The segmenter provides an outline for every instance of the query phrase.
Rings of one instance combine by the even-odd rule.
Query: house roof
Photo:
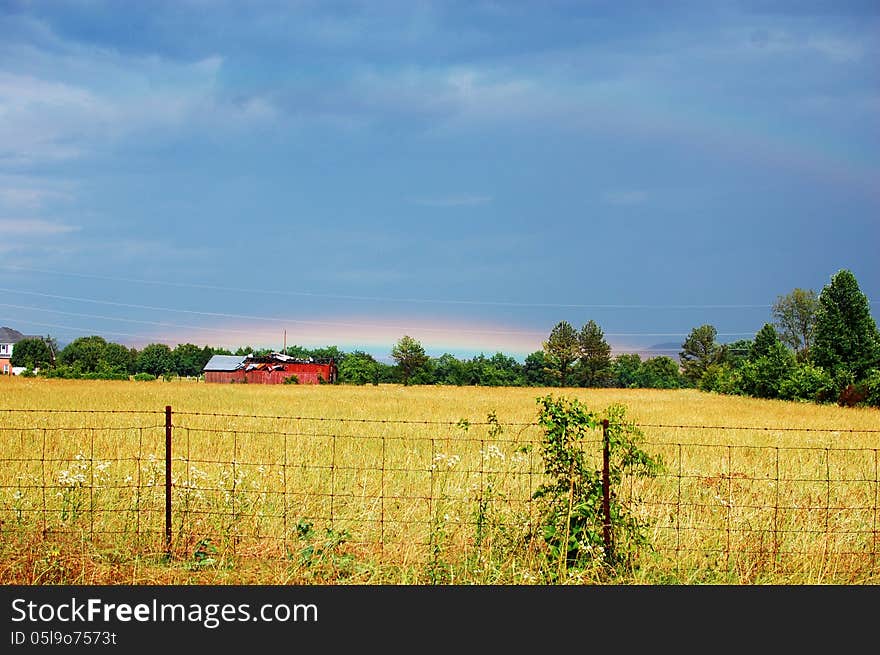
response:
[[[213,355],[204,367],[203,371],[234,371],[243,368],[246,356],[226,355]]]
[[[0,328],[0,343],[9,343],[13,344],[27,338],[40,338],[29,335],[26,335],[14,329],[5,326]]]

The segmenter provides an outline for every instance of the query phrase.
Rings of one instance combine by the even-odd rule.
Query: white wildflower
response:
[[[443,453],[437,453],[434,457],[434,461],[432,465],[432,469],[435,470],[442,468],[452,469],[459,463],[461,459],[459,455],[447,455]]]
[[[501,461],[505,461],[505,455],[498,446],[494,445],[489,445],[484,451],[480,451],[485,461],[491,461],[495,459]]]

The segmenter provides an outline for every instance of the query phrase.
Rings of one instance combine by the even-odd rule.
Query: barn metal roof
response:
[[[213,355],[202,371],[234,371],[243,368],[246,356],[224,355]]]

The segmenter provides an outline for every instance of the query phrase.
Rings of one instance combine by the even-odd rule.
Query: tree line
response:
[[[667,355],[646,358],[627,353],[614,356],[600,326],[591,319],[578,330],[566,320],[555,324],[540,350],[527,355],[523,363],[501,352],[460,359],[448,353],[430,358],[419,341],[406,334],[394,344],[390,354],[394,364],[387,364],[362,351],[345,352],[334,346],[311,349],[295,345],[286,349],[286,354],[300,359],[334,360],[338,368],[338,383],[354,384],[399,383],[409,385],[656,388],[667,389],[691,387],[713,392],[765,398],[880,405],[880,336],[867,299],[850,270],[840,270],[820,294],[800,288],[778,298],[772,306],[773,322],[766,323],[752,339],[719,344],[715,327],[709,324],[693,328],[682,344],[677,361]],[[53,337],[25,339],[14,345],[12,363],[49,378],[153,379],[160,376],[198,377],[212,355],[265,355],[273,351],[244,346],[234,350],[209,346],[150,344],[139,351],[94,335],[76,339],[59,351]]]
[[[578,330],[565,320],[555,324],[541,350],[529,355],[522,366],[508,360],[500,353],[488,360],[482,356],[462,363],[447,355],[435,361],[425,356],[418,342],[404,336],[391,353],[402,372],[402,382],[457,384],[509,384],[551,386],[646,388],[696,388],[711,392],[774,399],[880,406],[880,333],[870,311],[870,304],[852,272],[845,269],[836,272],[820,294],[800,287],[780,297],[771,305],[773,322],[765,323],[753,338],[722,344],[717,341],[717,329],[708,323],[692,329],[682,344],[678,362],[665,355],[642,360],[638,354],[621,354],[614,357],[601,329],[592,319]]]
[[[763,398],[820,402],[836,402],[841,405],[880,405],[880,333],[870,311],[870,301],[861,291],[853,272],[844,269],[836,273],[818,295],[812,290],[796,289],[789,294],[779,297],[772,307],[774,322],[765,324],[752,339],[726,344],[717,344],[715,328],[709,324],[695,328],[684,342],[680,356],[683,375],[690,385],[707,391]]]

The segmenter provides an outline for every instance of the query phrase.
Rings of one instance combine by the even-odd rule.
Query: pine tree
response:
[[[750,352],[749,359],[755,360],[762,356],[768,355],[781,340],[773,325],[766,323],[756,335]]]
[[[819,297],[814,339],[811,357],[814,364],[823,368],[837,380],[846,383],[864,379],[870,369],[880,367],[880,333],[870,311],[869,301],[861,291],[854,275],[848,270],[844,269],[837,272],[823,289]]]
[[[590,320],[587,324],[583,326],[578,336],[579,354],[581,373],[584,385],[588,387],[606,387],[610,385],[612,376],[611,346],[605,341],[603,331],[594,321]]]
[[[577,332],[571,324],[566,321],[560,321],[552,330],[547,340],[543,345],[548,374],[559,380],[560,386],[566,387],[572,366],[578,360],[580,352]]]
[[[719,363],[723,357],[723,351],[720,345],[715,342],[717,331],[714,326],[706,324],[693,329],[682,345],[682,350],[679,354],[684,376],[691,384],[697,384],[711,364]]]

